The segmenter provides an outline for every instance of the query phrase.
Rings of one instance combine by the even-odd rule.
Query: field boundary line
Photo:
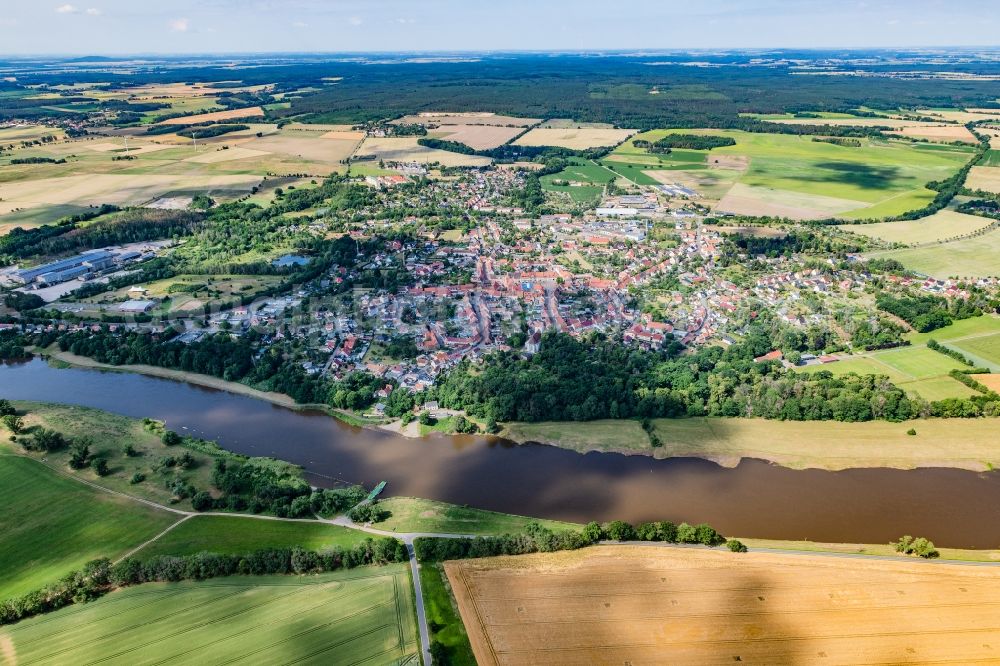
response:
[[[113,564],[116,564],[127,558],[132,556],[137,552],[141,550],[150,544],[156,541],[175,528],[194,517],[194,514],[189,514],[184,516],[150,539],[131,550],[113,562]]]

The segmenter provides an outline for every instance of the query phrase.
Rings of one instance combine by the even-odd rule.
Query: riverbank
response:
[[[300,404],[287,394],[259,390],[238,382],[228,381],[214,376],[141,364],[115,365],[102,363],[90,358],[50,348],[33,350],[48,359],[71,366],[107,371],[128,372],[177,381],[245,396],[264,401],[293,410],[321,411],[350,425],[357,427],[379,427],[383,422],[371,420],[346,411],[335,409],[325,404]]]
[[[651,424],[662,446],[653,447],[649,436],[637,420],[609,420],[586,422],[510,423],[500,435],[518,443],[537,442],[584,453],[594,451],[650,456],[659,459],[686,457],[706,459],[725,467],[735,467],[744,458],[759,459],[793,469],[820,469],[835,471],[856,468],[883,468],[906,469],[945,467],[981,472],[1000,468],[1000,448],[995,435],[1000,429],[1000,418],[956,419],[923,419],[896,423],[881,421],[854,423],[823,421],[796,422],[755,419],[697,417],[680,419],[654,419]]]
[[[956,419],[923,419],[896,423],[881,421],[854,423],[827,421],[779,421],[756,419],[694,417],[679,419],[653,419],[652,424],[661,446],[655,448],[638,420],[605,420],[585,422],[508,423],[499,436],[519,444],[534,442],[585,453],[593,451],[666,458],[701,458],[732,469],[743,459],[758,459],[792,469],[820,469],[832,471],[860,468],[951,468],[982,472],[1000,467],[1000,448],[996,444],[996,433],[1000,428],[1000,418]],[[146,365],[111,365],[52,348],[38,351],[50,359],[78,367],[140,374],[183,382],[258,399],[293,410],[320,411],[354,427],[369,428],[389,432],[411,439],[424,438],[416,421],[404,428],[399,420],[377,421],[322,405],[297,404],[289,395],[258,390],[245,385],[206,375]]]

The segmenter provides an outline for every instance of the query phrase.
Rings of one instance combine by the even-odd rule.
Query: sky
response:
[[[7,55],[34,54],[87,54],[297,52],[547,50],[959,46],[990,46],[1000,44],[1000,17],[996,0],[179,0],[156,1],[142,0],[0,0],[0,53]]]

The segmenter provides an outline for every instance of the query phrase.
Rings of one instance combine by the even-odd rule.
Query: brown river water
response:
[[[314,485],[327,486],[340,481],[370,485],[387,480],[386,494],[422,497],[504,512],[578,522],[620,519],[636,522],[651,520],[708,522],[725,534],[751,537],[841,542],[885,543],[904,534],[926,536],[942,547],[1000,548],[1000,474],[938,468],[914,470],[862,469],[836,472],[786,469],[758,460],[745,460],[733,469],[698,459],[655,460],[648,457],[601,453],[582,454],[538,444],[519,445],[498,438],[478,436],[438,436],[416,439],[349,426],[327,415],[291,410],[251,398],[179,382],[134,374],[82,369],[57,369],[38,359],[26,363],[0,365],[0,398],[79,404],[129,416],[163,419],[172,430],[218,441],[224,448],[247,455],[276,457],[301,465]]]

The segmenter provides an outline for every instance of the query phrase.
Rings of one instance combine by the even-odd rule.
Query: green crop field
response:
[[[946,355],[925,347],[911,346],[874,353],[874,358],[883,363],[914,379],[923,379],[940,375],[945,375],[953,369],[962,369],[966,366]]]
[[[1000,333],[991,335],[966,339],[953,342],[951,345],[962,351],[964,351],[983,359],[993,364],[1000,364]]]
[[[949,376],[939,376],[900,384],[901,388],[905,389],[910,396],[918,396],[929,401],[935,401],[950,398],[966,398],[980,394]]]
[[[542,176],[540,180],[545,191],[566,193],[576,203],[593,203],[602,195],[604,186],[616,178],[616,174],[604,167],[590,160],[581,160],[577,159],[559,173]],[[557,185],[553,182],[564,180],[575,185]]]
[[[927,182],[946,178],[955,173],[971,157],[972,149],[966,146],[935,146],[929,149],[906,141],[863,139],[860,148],[815,141],[809,136],[746,133],[732,130],[655,130],[638,135],[617,148],[608,160],[631,160],[646,152],[635,147],[633,140],[655,141],[672,133],[708,134],[733,138],[737,145],[718,148],[711,151],[689,151],[720,158],[720,167],[732,167],[726,161],[742,157],[744,171],[737,182],[742,185],[740,206],[749,214],[773,214],[771,196],[793,201],[791,205],[804,216],[819,216],[833,214],[847,218],[869,218],[898,214],[922,206],[933,198],[934,193],[924,187]],[[751,210],[760,194],[759,210]]]
[[[982,160],[977,164],[980,166],[1000,167],[1000,150],[993,149],[988,151]]]
[[[399,664],[409,660],[415,664],[419,651],[408,566],[394,566],[358,569],[308,577],[233,577],[208,581],[143,585],[118,591],[90,604],[76,605],[0,630],[1,653],[15,664],[74,664],[93,663],[130,665],[139,663],[266,664]]]
[[[889,258],[897,260],[907,268],[921,274],[943,279],[953,276],[972,278],[996,276],[1000,275],[1000,232],[995,230],[979,236],[929,246],[874,252],[865,256],[883,258]]]
[[[933,215],[915,220],[910,220],[869,224],[859,224],[841,225],[839,228],[871,238],[879,239],[887,242],[914,245],[942,241],[971,234],[986,228],[992,224],[993,220],[979,216],[969,215],[950,210],[942,210]]]
[[[420,576],[428,623],[432,631],[431,639],[443,645],[448,655],[448,664],[455,666],[475,666],[476,662],[465,627],[452,599],[452,594],[441,564],[436,562],[423,564],[420,569]]]
[[[36,461],[13,455],[0,455],[0,530],[3,546],[0,550],[0,598],[17,596],[48,584],[94,558],[119,556],[155,535],[178,519],[176,515],[94,489],[71,479],[64,478]]]
[[[205,551],[218,553],[237,554],[265,548],[288,548],[299,546],[311,550],[320,550],[333,546],[349,547],[369,537],[363,532],[318,522],[286,522],[262,519],[206,515],[188,519],[156,541],[136,553],[136,557],[147,558],[159,555],[187,555]]]
[[[911,332],[905,336],[913,345],[926,343],[927,339],[934,339],[940,342],[955,340],[972,336],[982,336],[1000,332],[1000,317],[989,315],[985,315],[952,322],[949,326],[926,333]]]

